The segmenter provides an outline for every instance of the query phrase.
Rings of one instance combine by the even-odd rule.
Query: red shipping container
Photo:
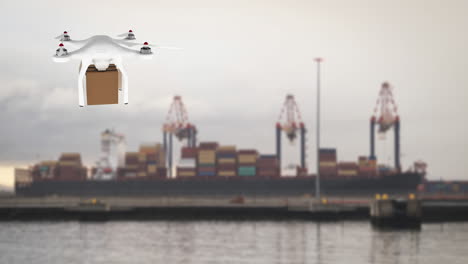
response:
[[[181,154],[182,158],[196,158],[197,156],[198,150],[197,148],[187,147],[183,147],[181,151]]]
[[[237,169],[237,165],[235,164],[218,164],[217,169],[220,170],[235,170]]]
[[[157,176],[161,178],[167,178],[167,168],[161,167],[162,168],[157,168]]]
[[[200,149],[209,150],[213,150],[218,148],[219,144],[216,142],[200,142],[199,147]]]

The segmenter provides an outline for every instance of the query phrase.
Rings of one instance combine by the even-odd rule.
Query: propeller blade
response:
[[[60,36],[55,37],[55,39],[59,39],[64,38],[62,37],[66,34],[64,33],[67,32],[67,34],[71,31],[63,31],[65,32],[59,35]]]
[[[160,46],[154,45],[150,45],[150,46],[162,49],[177,50],[183,50],[183,48],[174,47]]]

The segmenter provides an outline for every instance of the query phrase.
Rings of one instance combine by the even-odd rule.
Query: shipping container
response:
[[[156,174],[157,172],[157,165],[148,165],[147,168],[147,173],[150,174]]]
[[[138,161],[141,162],[146,162],[147,158],[145,153],[138,153]]]
[[[275,154],[262,154],[264,155],[260,155],[259,158],[260,159],[266,159],[264,160],[269,159],[275,159],[276,161],[277,157]]]
[[[242,154],[238,155],[238,163],[241,164],[255,164],[257,161],[257,155],[245,154]]]
[[[338,176],[356,176],[358,175],[358,171],[357,170],[347,169],[338,169]]]
[[[319,164],[320,167],[336,167],[337,165],[337,163],[333,161],[320,161]]]
[[[200,142],[199,147],[201,149],[208,149],[215,150],[218,148],[219,144],[216,142]]]
[[[236,152],[239,154],[249,154],[258,155],[258,151],[254,149],[241,149]]]
[[[194,170],[182,170],[178,169],[177,172],[177,177],[192,177],[196,176],[196,171]]]
[[[140,153],[149,154],[154,153],[158,153],[162,151],[162,145],[158,143],[154,143],[156,144],[144,144],[140,145],[139,151]]]
[[[137,152],[126,152],[125,155],[125,164],[126,166],[131,165],[138,165],[139,163],[138,156],[139,158],[139,153]]]
[[[349,169],[347,168],[352,169],[350,168],[355,169],[359,168],[358,167],[358,164],[355,162],[345,162],[343,161],[338,163],[338,168],[343,169]]]
[[[255,176],[256,174],[256,167],[254,166],[239,166],[238,169],[238,175],[241,176]]]
[[[216,155],[217,158],[232,158],[236,159],[237,158],[237,154],[236,152],[228,153],[223,153],[217,152]]]
[[[280,176],[279,171],[278,169],[262,169],[258,168],[257,171],[257,176],[264,177],[278,177]]]
[[[167,178],[167,168],[165,167],[158,167],[157,172],[157,176],[160,178]]]
[[[214,167],[198,167],[197,171],[200,172],[216,172],[216,168]]]
[[[336,148],[320,148],[319,153],[322,154],[335,154],[337,153]]]
[[[194,158],[183,158],[179,161],[178,166],[178,167],[185,168],[195,168],[197,164],[196,163],[196,159]]]
[[[219,146],[217,149],[218,152],[232,152],[236,153],[236,147],[234,146]]]
[[[62,153],[60,157],[59,156],[59,161],[70,161],[79,162],[77,163],[81,164],[81,155],[78,153]]]
[[[217,174],[213,171],[214,172],[210,172],[206,171],[207,172],[198,172],[198,175],[201,176],[214,176]]]
[[[198,149],[197,148],[189,147],[183,147],[181,151],[181,156],[183,159],[188,158],[196,158],[198,153]]]
[[[234,158],[219,158],[217,161],[218,164],[236,164],[237,160]]]
[[[217,175],[223,177],[231,177],[236,176],[236,171],[234,170],[220,170],[222,171],[218,171]]]

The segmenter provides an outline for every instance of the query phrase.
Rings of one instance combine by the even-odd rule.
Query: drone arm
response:
[[[84,47],[71,52],[70,53],[69,51],[67,55],[56,56],[58,55],[53,55],[52,57],[53,61],[61,63],[62,62],[67,62],[72,59],[81,59],[82,57],[82,53],[87,49]]]
[[[112,39],[114,42],[122,46],[123,45],[127,47],[141,46],[141,44],[133,42],[131,42],[127,40],[116,39]]]
[[[76,49],[80,49],[86,45],[87,43],[88,45],[89,37],[88,39],[82,40],[74,40],[64,41],[65,45]]]

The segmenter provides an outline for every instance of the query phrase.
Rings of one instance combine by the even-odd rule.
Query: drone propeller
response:
[[[125,42],[123,44],[129,47],[140,46],[145,47],[152,47],[162,49],[180,50],[182,50],[182,48],[175,47],[163,46],[156,45],[152,44],[147,43],[149,42],[139,43],[131,43]]]
[[[132,30],[129,30],[128,32],[117,35],[117,37],[126,37],[123,39],[130,40],[134,40],[136,39],[134,34]]]
[[[65,40],[69,40],[69,38],[68,31],[64,31],[62,34],[54,38],[56,39]]]
[[[155,47],[161,49],[177,50],[183,50],[183,48],[176,47],[162,46],[157,46],[153,45],[153,47]]]

